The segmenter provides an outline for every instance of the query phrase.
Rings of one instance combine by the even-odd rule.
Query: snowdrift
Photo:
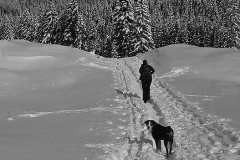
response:
[[[181,44],[177,45],[171,45],[148,52],[141,57],[143,59],[147,59],[156,69],[157,78],[169,84],[175,92],[179,91],[192,102],[195,102],[200,107],[204,109],[206,113],[213,114],[226,119],[227,123],[238,130],[240,130],[240,118],[238,114],[240,110],[239,106],[240,102],[239,95],[240,97],[240,53],[238,50],[213,48],[203,48]]]
[[[106,142],[114,142],[118,140],[115,138],[121,136],[128,116],[119,103],[120,99],[114,88],[117,82],[113,75],[112,69],[113,67],[112,62],[95,57],[94,55],[77,49],[56,45],[39,44],[29,42],[22,40],[16,40],[12,41],[0,41],[0,124],[0,148],[1,152],[0,159],[9,160],[17,160],[68,159],[73,160],[86,158],[91,159],[98,157],[97,154],[103,153],[102,149],[97,147],[89,148],[90,145],[100,144],[104,147]]]
[[[141,58],[149,61],[156,69],[156,75],[151,86],[151,101],[145,104],[142,100],[142,93],[138,70],[142,62],[139,58],[135,57],[119,59],[107,59],[73,48],[56,45],[38,44],[20,40],[13,41],[0,41],[0,133],[0,148],[1,152],[0,159],[9,160],[16,159],[20,160],[65,159],[75,160],[80,159],[99,160],[142,159],[149,160],[170,159],[174,160],[179,159],[229,159],[238,160],[240,154],[239,121],[238,117],[239,109],[239,83],[238,51],[227,49],[201,48],[184,45],[172,45],[144,54]],[[148,119],[152,119],[164,125],[171,125],[175,132],[175,141],[174,152],[169,158],[165,158],[165,151],[155,152],[153,139],[142,123]]]

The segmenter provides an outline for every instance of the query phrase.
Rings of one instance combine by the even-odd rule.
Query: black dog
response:
[[[174,132],[172,128],[169,126],[165,127],[159,124],[153,120],[148,120],[144,122],[148,129],[149,130],[151,131],[153,139],[155,140],[156,146],[156,151],[158,151],[158,148],[161,152],[161,140],[164,140],[164,145],[166,149],[166,152],[168,158],[168,142],[170,147],[170,152],[169,152],[171,155],[172,149],[174,134]]]

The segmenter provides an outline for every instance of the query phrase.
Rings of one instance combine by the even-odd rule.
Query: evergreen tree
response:
[[[113,24],[114,28],[113,43],[115,51],[118,55],[116,56],[120,57],[133,56],[137,54],[134,50],[135,45],[133,42],[133,38],[137,35],[134,32],[135,26],[134,17],[134,13],[131,1],[125,0],[117,0],[113,10]]]
[[[113,56],[111,55],[113,51],[112,44],[112,40],[111,36],[107,35],[107,36],[104,41],[101,41],[100,43],[101,47],[100,45],[96,51],[96,54],[106,57],[110,57],[109,58]]]
[[[163,42],[164,30],[163,25],[154,25],[156,26],[152,26],[153,39],[155,44],[155,47],[158,48],[163,46]]]
[[[217,2],[218,1],[214,1],[219,8],[220,8],[218,13],[221,17],[220,21],[218,21],[218,25],[217,23],[219,29],[217,35],[218,37],[214,39],[218,41],[214,43],[217,44],[217,47],[226,48],[231,48],[236,46],[236,29],[235,25],[237,21],[235,21],[235,16],[237,13],[239,9],[239,0],[227,0],[227,4],[225,1],[220,0]]]
[[[198,33],[198,39],[199,41],[198,46],[203,47],[208,47],[212,46],[213,42],[212,44],[211,39],[213,32],[212,33],[213,25],[212,27],[213,23],[210,20],[206,15],[207,15],[207,9],[206,2],[204,1],[198,1],[197,4],[196,9],[195,9],[197,13],[198,13],[196,18],[198,18],[198,28],[200,29],[197,29]],[[215,9],[217,8],[215,7],[214,7]]]
[[[156,48],[162,47],[163,35],[163,17],[161,7],[161,3],[159,1],[155,1],[154,5],[155,7],[152,11],[151,20],[151,24],[152,32],[154,43]]]
[[[177,21],[174,15],[174,12],[172,4],[169,1],[167,9],[168,11],[168,15],[166,19],[165,18],[166,27],[167,25],[168,37],[168,44],[173,44],[175,43],[175,39],[176,39],[179,28],[178,22]]]
[[[112,31],[113,26],[111,22],[112,19],[111,14],[112,14],[110,10],[108,8],[104,8],[105,11],[103,11],[103,19],[100,19],[99,22],[97,32],[98,36],[97,37],[96,54],[99,54],[105,57],[111,57],[112,51]]]
[[[89,20],[87,26],[86,24],[87,30],[87,34],[85,46],[85,50],[91,52],[89,51],[93,51],[95,48],[94,49],[95,45],[96,36],[97,32],[96,29],[96,25],[94,21],[93,20]]]
[[[191,38],[191,45],[199,46],[201,47],[205,46],[203,44],[203,29],[202,29],[203,27],[200,21],[199,22],[200,18],[199,16],[197,17],[193,20],[192,29],[193,36]]]
[[[222,26],[220,26],[215,34],[214,41],[214,47],[219,48],[223,48],[227,46],[228,46],[228,45],[230,41],[230,37],[229,28]]]
[[[194,24],[190,23],[188,25],[188,33],[189,31],[188,39],[189,45],[194,45],[195,44],[195,40],[197,35],[196,34],[196,29],[195,31],[196,26],[195,28]]]
[[[175,43],[175,44],[179,44],[184,43],[184,37],[183,39],[184,35],[184,29],[183,25],[179,19],[177,22],[176,20],[176,25],[177,25],[179,29],[176,36]]]
[[[15,31],[14,26],[12,20],[10,15],[10,17],[6,15],[5,15],[2,20],[2,23],[0,31],[1,32],[0,36],[1,35],[0,39],[7,40],[13,40],[15,37]]]
[[[54,43],[53,39],[54,35],[52,34],[55,32],[53,32],[56,26],[57,18],[58,12],[57,14],[56,8],[53,2],[54,1],[50,1],[49,3],[49,7],[48,8],[45,12],[43,17],[40,18],[42,18],[41,21],[41,25],[40,23],[41,27],[42,31],[41,31],[43,34],[43,36],[41,40],[42,43],[50,43],[50,44]]]
[[[204,30],[204,26],[199,26],[198,32],[198,36],[197,40],[198,40],[197,46],[202,47],[204,47],[204,34],[205,34]]]
[[[76,1],[72,1],[74,2],[69,3],[66,10],[65,9],[58,21],[55,29],[53,34],[55,35],[54,39],[54,43],[63,45],[68,46],[79,48],[82,44],[81,43],[81,37],[83,36],[78,34],[82,34],[81,29],[83,22],[81,22],[82,18],[79,12],[78,5]]]
[[[234,22],[235,36],[235,40],[236,46],[234,46],[238,49],[240,49],[240,13],[237,13],[234,17]]]
[[[150,50],[155,48],[154,42],[153,40],[151,28],[150,23],[151,25],[150,18],[149,9],[148,0],[134,0],[135,2],[135,8],[134,13],[136,25],[136,29],[137,33],[135,34],[138,35],[134,38],[137,38],[134,40],[136,44],[134,50],[138,53],[143,53]]]
[[[41,9],[37,19],[37,36],[38,34],[37,38],[37,42],[40,43],[42,42],[44,34],[44,26],[46,14],[46,10],[44,9],[42,9],[42,11]]]
[[[76,32],[78,32],[76,39],[74,43],[74,45],[75,47],[80,49],[85,50],[85,46],[87,39],[87,32],[86,25],[84,20],[83,15],[79,10],[78,12],[78,18],[77,23]]]
[[[11,23],[13,27],[14,33],[14,39],[19,39],[18,34],[19,19],[19,17],[17,16],[11,16]]]
[[[204,19],[204,23],[203,21],[204,27],[204,37],[203,35],[204,42],[204,46],[207,47],[214,47],[214,42],[215,34],[217,30],[214,28],[216,28],[215,23],[211,21],[208,17],[203,17]]]
[[[31,16],[31,20],[30,18],[31,22],[30,20],[31,23],[30,23],[32,27],[31,28],[31,37],[28,39],[26,39],[32,42],[37,42],[38,38],[37,32],[38,24],[37,17],[35,16]]]
[[[19,23],[18,34],[19,39],[23,39],[34,42],[35,41],[36,41],[37,34],[36,30],[37,32],[37,25],[36,21],[33,16],[32,16],[28,10],[24,10],[23,14],[20,17]]]
[[[189,32],[187,26],[188,28],[188,21],[187,16],[183,14],[184,15],[180,16],[180,12],[177,13],[178,16],[176,17],[179,17],[177,21],[176,19],[176,23],[178,30],[177,28],[177,33],[176,37],[175,44],[180,44],[184,43],[185,44],[189,44],[188,38]]]
[[[240,49],[240,7],[239,9],[240,5],[240,1],[238,0],[233,0],[232,7],[232,11],[234,13],[230,16],[232,17],[230,17],[233,22],[233,27],[232,27],[234,39],[234,45],[236,45],[231,48],[235,48]]]

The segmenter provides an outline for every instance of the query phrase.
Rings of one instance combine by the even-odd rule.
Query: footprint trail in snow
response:
[[[240,159],[240,147],[239,136],[236,131],[233,130],[224,124],[224,120],[212,115],[205,114],[197,105],[189,101],[180,93],[174,93],[167,84],[161,82],[158,78],[153,80],[151,87],[151,99],[149,103],[143,103],[142,98],[142,92],[139,80],[138,79],[139,75],[138,70],[143,61],[135,57],[118,60],[114,60],[115,66],[115,71],[119,74],[115,77],[119,78],[122,88],[118,89],[122,91],[122,93],[126,99],[126,103],[129,107],[130,113],[129,122],[126,134],[122,136],[122,141],[118,144],[111,146],[106,155],[100,158],[107,160],[134,160],[138,159],[145,160],[162,160],[167,159],[176,160],[180,159],[189,160],[213,160],[218,159],[225,160],[235,160]],[[175,132],[175,138],[174,153],[168,158],[165,157],[165,149],[162,145],[162,151],[158,153],[155,152],[155,145],[150,135],[146,129],[143,122],[148,119],[152,119],[164,125],[171,125]]]

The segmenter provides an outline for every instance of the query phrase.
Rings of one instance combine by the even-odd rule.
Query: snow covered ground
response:
[[[240,76],[240,67],[239,63],[240,59],[239,51],[230,49],[202,48],[184,45],[174,45],[162,48],[148,54],[147,59],[157,68],[158,76],[156,77],[167,83],[172,87],[175,92],[179,91],[192,102],[196,102],[207,113],[216,115],[225,119],[230,126],[240,130],[240,118],[238,114],[240,110],[239,106],[240,102],[239,96],[240,94],[239,90]]]
[[[240,102],[239,100],[240,92],[238,85],[240,81],[240,55],[238,50],[210,48],[202,48],[184,45],[172,45],[149,52],[141,57],[143,59],[147,59],[151,65],[153,65],[157,71],[156,76],[156,82],[161,86],[166,89],[171,96],[177,103],[172,106],[176,109],[167,112],[166,121],[174,123],[170,125],[179,125],[179,121],[175,122],[176,118],[172,117],[168,121],[167,117],[172,116],[175,111],[179,114],[183,111],[186,116],[189,116],[188,120],[192,123],[197,123],[189,131],[193,128],[197,138],[199,138],[201,143],[204,143],[206,148],[198,148],[206,151],[203,157],[210,159],[239,159],[239,150],[240,118],[239,116],[240,110],[239,106]],[[203,132],[200,135],[196,134],[197,130],[197,126],[200,126],[199,130]],[[165,112],[165,108],[161,111]],[[179,106],[179,101],[182,106]]]
[[[1,104],[0,111],[0,160],[44,160],[48,159],[55,160],[60,159],[64,160],[69,159],[73,160],[82,159],[93,159],[98,157],[98,154],[104,154],[103,149],[118,141],[126,131],[124,126],[127,126],[128,120],[128,113],[121,102],[126,100],[117,93],[114,86],[118,86],[118,81],[113,70],[113,63],[95,58],[89,53],[63,46],[36,44],[24,41],[0,41],[1,57],[0,62],[0,100]]]
[[[238,111],[239,93],[238,89],[239,73],[238,63],[240,59],[238,51],[226,49],[219,49],[201,48],[183,45],[174,45],[162,48],[145,54],[141,57],[121,59],[106,59],[80,50],[62,46],[38,44],[20,40],[11,42],[5,41],[0,41],[0,99],[1,103],[0,112],[0,159],[5,160],[44,160],[48,159],[55,160],[85,160],[158,160],[162,159],[179,160],[205,160],[209,159],[234,160],[240,159],[239,126]],[[143,123],[146,119],[152,119],[164,125],[171,125],[175,132],[174,152],[169,158],[165,158],[165,150],[163,146],[162,152],[156,153],[154,144],[151,137]],[[151,102],[144,104],[141,98],[142,94],[138,70],[142,62],[141,58],[146,59],[156,68],[156,74],[151,89]]]

